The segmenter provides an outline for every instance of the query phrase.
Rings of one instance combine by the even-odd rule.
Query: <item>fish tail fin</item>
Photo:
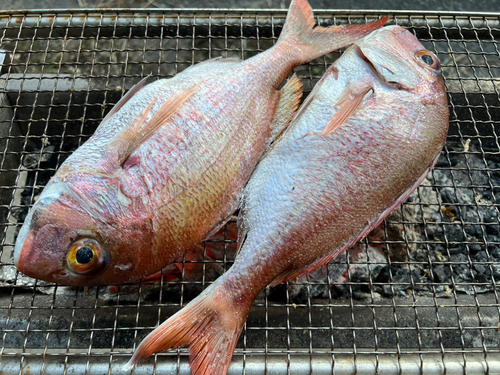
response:
[[[308,62],[325,54],[352,44],[377,29],[381,27],[389,20],[390,16],[383,17],[376,21],[363,25],[352,25],[327,27],[315,26],[312,10],[307,0],[293,0],[288,13],[283,30],[278,41],[289,40],[290,43],[300,48],[302,64]]]
[[[240,303],[237,307],[231,300],[227,291],[215,286],[216,282],[195,299],[149,334],[141,343],[134,353],[126,368],[130,369],[136,364],[154,353],[185,346],[189,346],[189,359],[192,375],[219,375],[226,374],[236,345],[252,304],[243,309]]]

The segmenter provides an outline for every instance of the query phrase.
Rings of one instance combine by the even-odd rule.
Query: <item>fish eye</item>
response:
[[[76,273],[83,274],[94,272],[99,270],[104,265],[104,255],[98,242],[92,239],[80,239],[74,243],[71,247],[67,257],[67,262],[70,268]]]
[[[416,52],[415,56],[417,61],[422,65],[433,70],[437,72],[439,72],[441,67],[439,61],[432,53],[427,50],[423,50]]]

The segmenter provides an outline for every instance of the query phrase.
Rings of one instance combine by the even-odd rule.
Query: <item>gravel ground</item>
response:
[[[216,2],[212,0],[142,0],[138,1],[130,0],[60,0],[56,2],[49,0],[0,0],[0,9],[4,10],[17,9],[52,9],[56,3],[58,9],[70,8],[121,7],[178,8],[237,8],[248,9],[252,8],[259,9],[287,9],[291,0],[254,0],[250,1],[238,0],[220,0]],[[447,0],[423,0],[416,2],[393,0],[380,0],[376,1],[366,0],[349,1],[345,0],[309,0],[313,9],[371,9],[394,10],[424,10],[447,11],[492,12],[498,12],[500,0],[463,0],[459,1]]]

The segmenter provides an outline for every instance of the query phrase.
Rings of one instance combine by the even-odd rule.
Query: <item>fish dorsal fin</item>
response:
[[[283,133],[290,123],[299,105],[302,94],[302,84],[299,78],[294,73],[291,78],[287,80],[287,81],[280,91],[280,97],[274,118],[273,124],[271,125],[272,129],[271,137],[274,141]]]
[[[130,89],[115,105],[102,121],[101,123],[103,123],[110,119],[118,110],[122,108],[124,104],[130,100],[133,96],[143,88],[146,83],[147,79],[152,75],[150,74],[144,78]]]
[[[150,105],[133,118],[127,126],[116,137],[113,141],[114,145],[110,145],[110,149],[118,158],[118,165],[122,166],[132,153],[135,151],[157,131],[161,127],[165,125],[169,118],[179,111],[182,106],[197,90],[200,83],[184,91],[179,94],[175,94],[166,100],[159,110],[154,114],[150,120],[146,122],[148,116],[156,101],[155,98]]]
[[[314,135],[319,136],[327,136],[343,125],[362,103],[365,97],[373,88],[369,85],[356,88],[347,87],[341,95],[335,107],[340,106],[340,109],[333,115],[324,129],[321,133],[311,132],[301,138]]]

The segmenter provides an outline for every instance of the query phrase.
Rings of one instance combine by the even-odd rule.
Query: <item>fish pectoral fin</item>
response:
[[[117,135],[116,142],[120,145],[125,145],[117,147],[120,151],[119,163],[120,167],[138,147],[146,141],[176,113],[177,113],[182,106],[196,91],[200,83],[177,95],[173,95],[165,101],[165,102],[149,121],[146,120],[156,100],[153,100],[151,104],[137,115],[121,133]]]
[[[103,123],[110,119],[118,110],[122,108],[124,104],[130,100],[133,96],[143,88],[147,80],[151,75],[151,74],[144,78],[130,89],[113,107],[109,113],[104,118],[101,123]]]
[[[291,78],[287,80],[287,81],[280,91],[280,97],[272,125],[271,124],[272,129],[271,138],[276,141],[289,125],[297,110],[302,96],[302,84],[299,78],[294,73]]]
[[[300,138],[299,139],[314,135],[321,136],[327,136],[343,125],[362,103],[365,97],[372,89],[371,84],[360,88],[354,89],[350,87],[347,87],[340,97],[335,107],[340,106],[340,109],[333,115],[324,129],[321,133],[311,132]]]

